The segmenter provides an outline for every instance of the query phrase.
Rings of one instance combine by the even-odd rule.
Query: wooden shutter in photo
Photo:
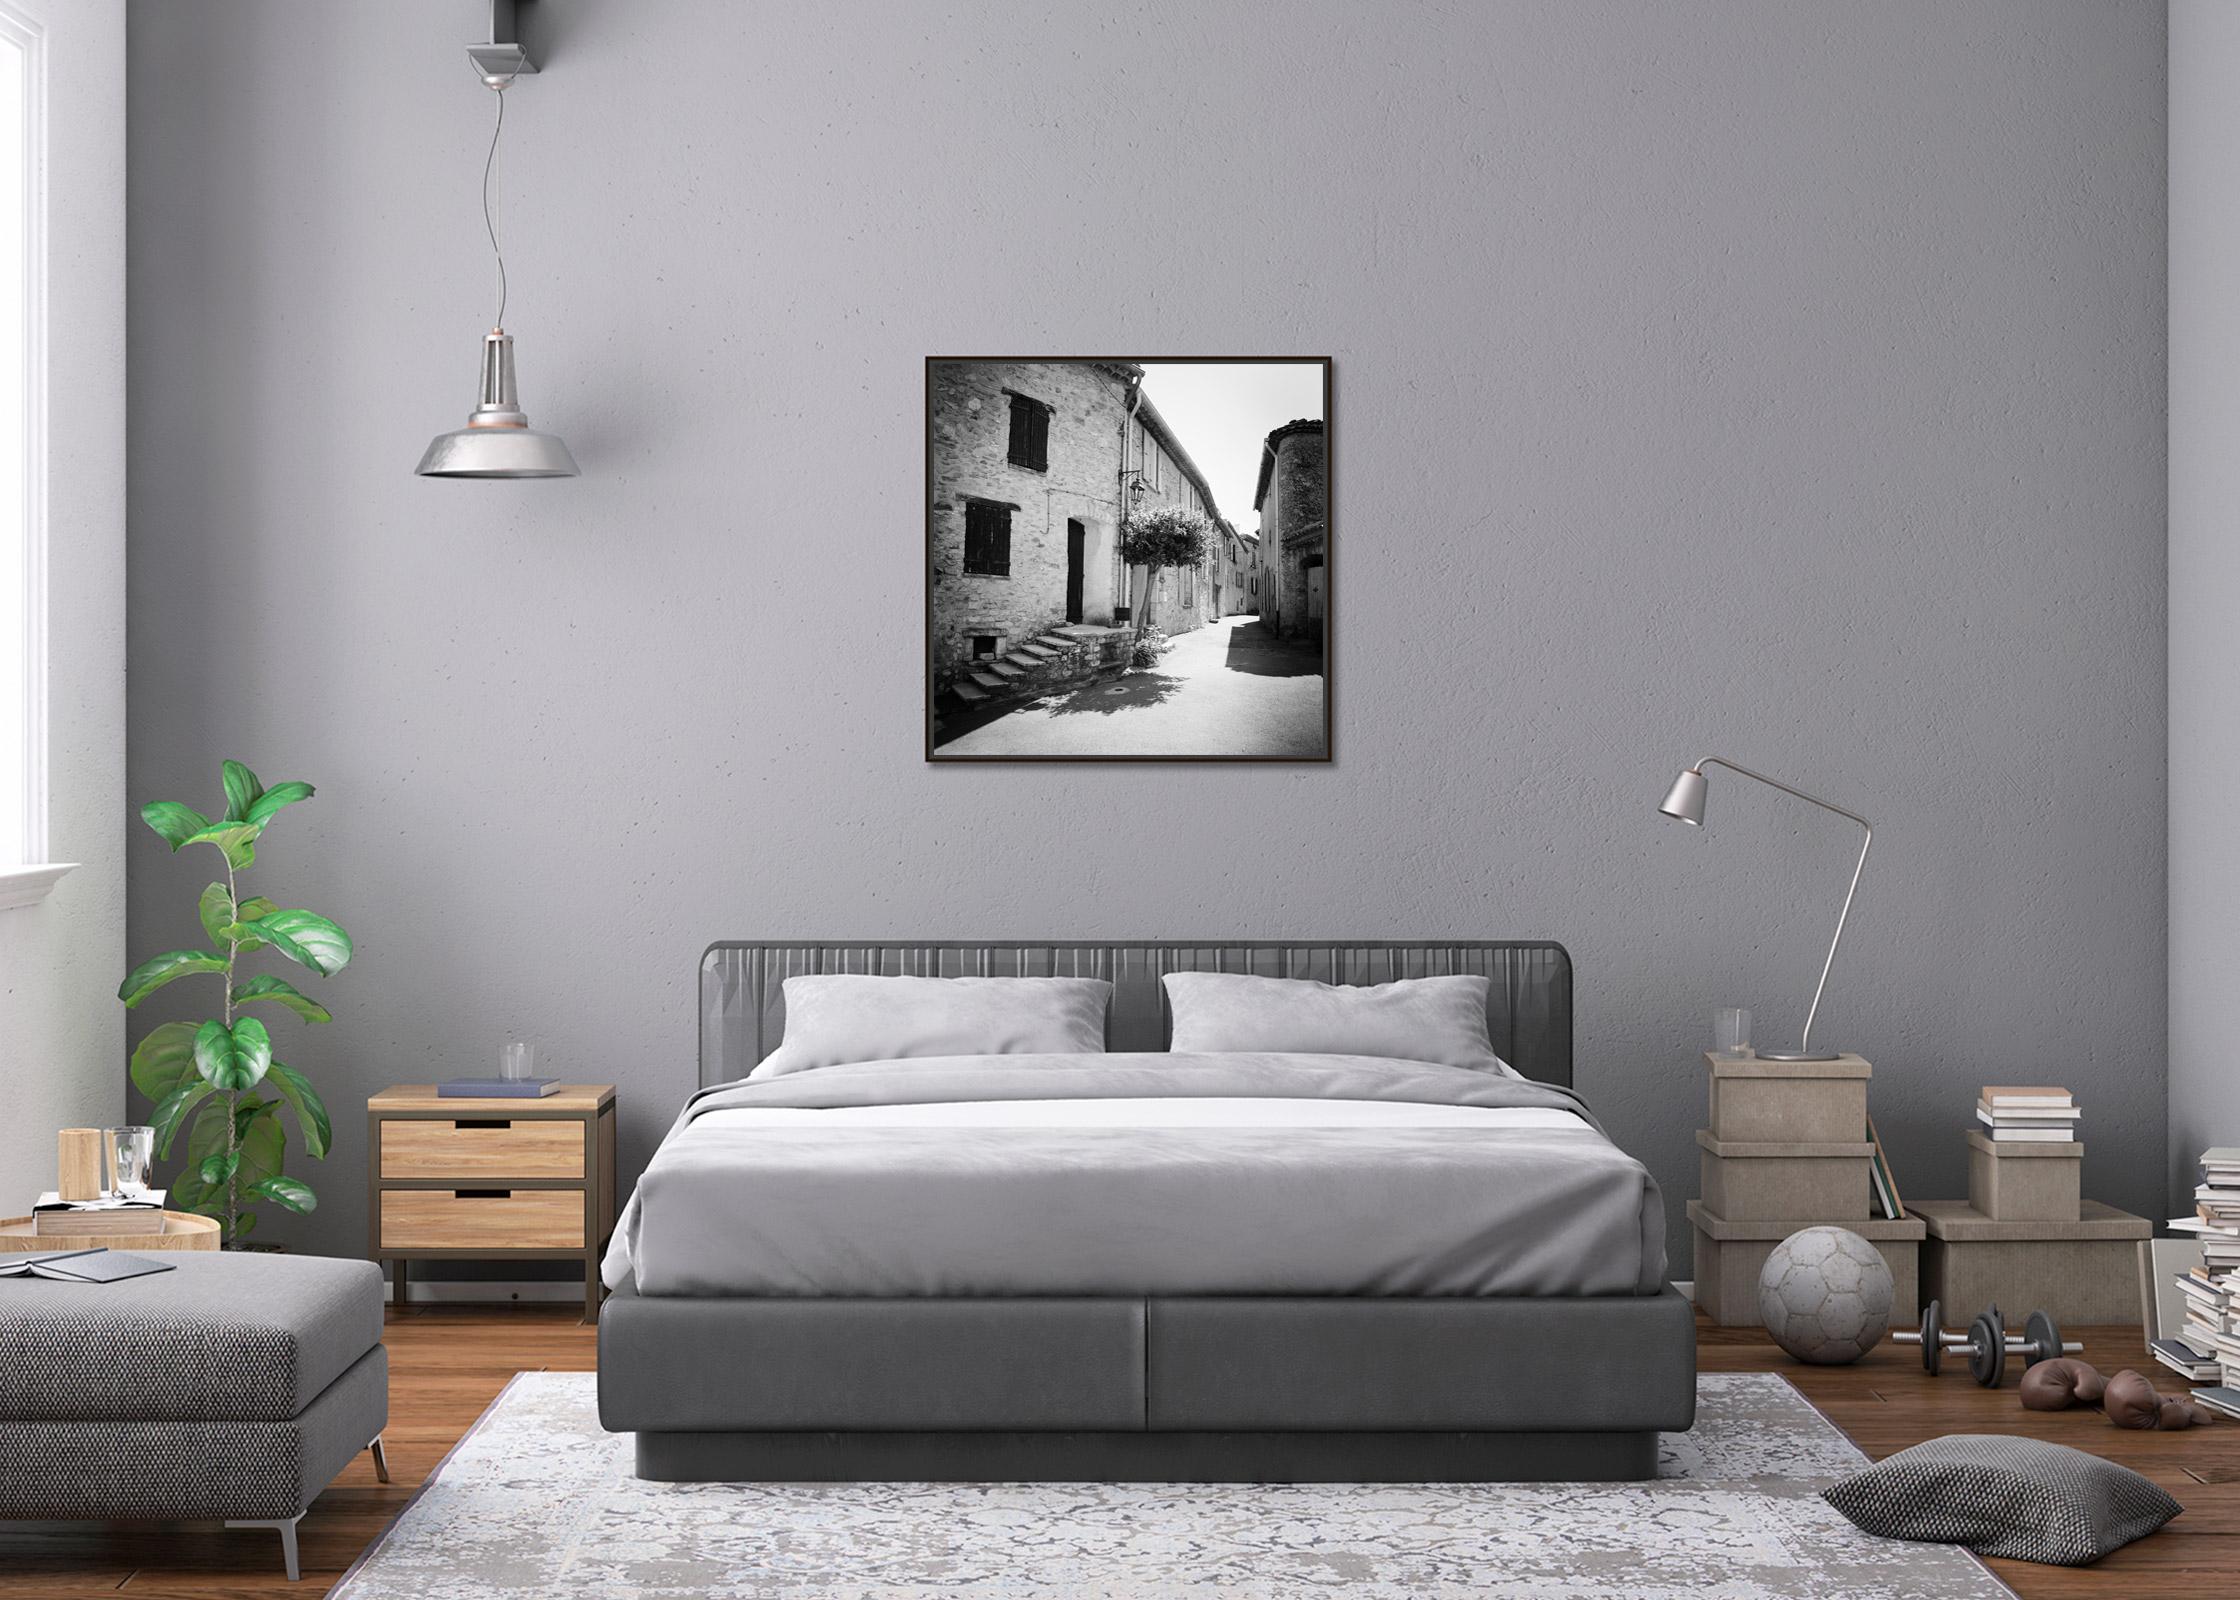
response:
[[[1008,576],[1011,507],[990,501],[969,500],[966,504],[964,571],[969,574]]]
[[[1046,472],[1049,412],[1042,403],[1014,393],[1011,397],[1009,456],[1011,463]]]

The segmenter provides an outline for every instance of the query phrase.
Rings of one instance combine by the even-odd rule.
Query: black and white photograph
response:
[[[930,761],[1328,761],[1331,756],[1330,361],[1326,358],[963,358],[927,360],[927,750]]]

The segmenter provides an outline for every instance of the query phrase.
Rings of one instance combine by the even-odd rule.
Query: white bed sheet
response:
[[[1587,1123],[1574,1112],[1542,1107],[1485,1107],[1369,1101],[1318,1101],[1247,1097],[1208,1097],[963,1102],[808,1109],[787,1107],[725,1108],[704,1113],[697,1121],[703,1128],[778,1131],[791,1126],[830,1130],[838,1126],[861,1128],[963,1127],[984,1128],[1249,1128],[1448,1127],[1587,1129]]]

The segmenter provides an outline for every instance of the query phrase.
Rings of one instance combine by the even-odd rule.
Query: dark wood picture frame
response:
[[[1132,356],[1018,355],[1010,356],[927,356],[924,381],[925,558],[922,669],[924,759],[930,764],[1092,763],[1173,764],[1235,763],[1331,764],[1335,755],[1335,558],[1334,359],[1328,356]],[[936,434],[936,374],[941,367],[962,364],[1098,364],[1289,365],[1321,367],[1321,427],[1323,439],[1323,510],[1321,646],[1322,744],[1320,753],[1158,754],[1108,753],[947,753],[937,746],[937,724],[942,714],[937,683],[939,623],[937,612],[937,527],[939,471]],[[1013,461],[1027,470],[1047,471],[1047,455],[1043,466]]]

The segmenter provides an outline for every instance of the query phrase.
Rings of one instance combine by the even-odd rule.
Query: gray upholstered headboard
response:
[[[1217,971],[1360,984],[1455,973],[1489,976],[1488,1030],[1496,1051],[1519,1072],[1538,1081],[1567,1086],[1572,1082],[1572,971],[1567,951],[1553,942],[1349,942],[1307,941],[932,943],[721,941],[707,947],[700,972],[699,1081],[702,1087],[741,1078],[779,1044],[783,1033],[783,979],[793,975],[824,973],[942,976],[1080,976],[1107,979],[1115,989],[1106,1042],[1115,1051],[1156,1051],[1168,1048],[1169,1026],[1161,977],[1168,972]]]

